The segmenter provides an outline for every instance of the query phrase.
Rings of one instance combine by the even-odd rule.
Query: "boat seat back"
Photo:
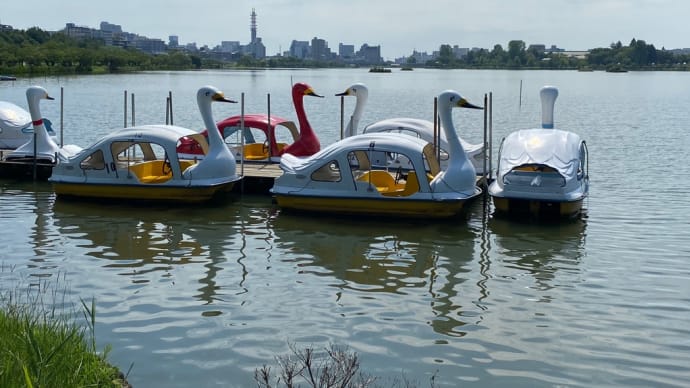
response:
[[[172,172],[170,171],[166,174],[164,174],[164,169],[166,172],[170,168],[164,168],[164,160],[153,160],[144,162],[129,166],[129,171],[134,174],[141,183],[150,184],[164,183],[172,178]]]
[[[418,179],[415,171],[409,171],[407,177],[405,184],[402,189],[395,190],[387,192],[382,192],[383,195],[389,196],[393,196],[402,197],[409,196],[413,194],[418,192],[420,188]]]
[[[402,189],[402,185],[396,185],[395,180],[391,174],[386,171],[380,170],[372,170],[366,172],[356,180],[364,182],[368,182],[376,187],[377,191],[382,192],[387,192]]]
[[[264,143],[252,143],[244,145],[244,156],[245,160],[260,160],[268,158],[268,148],[264,147]]]

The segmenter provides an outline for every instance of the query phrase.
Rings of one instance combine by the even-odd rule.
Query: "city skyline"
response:
[[[250,16],[253,7],[257,13],[258,34],[266,48],[266,55],[270,56],[287,51],[293,40],[303,41],[318,37],[328,42],[331,50],[336,51],[338,43],[380,46],[382,57],[387,60],[410,55],[413,51],[432,52],[444,44],[492,49],[497,43],[505,47],[510,40],[521,40],[528,44],[554,45],[572,52],[607,46],[618,40],[627,45],[632,38],[644,40],[659,49],[685,48],[689,29],[684,19],[690,12],[690,4],[679,0],[524,0],[506,4],[498,0],[487,0],[480,4],[469,4],[446,0],[438,0],[431,4],[415,2],[404,5],[388,0],[373,3],[362,0],[352,0],[346,3],[323,0],[308,0],[293,2],[288,0],[236,1],[232,6],[217,0],[210,0],[201,5],[192,2],[152,0],[143,5],[131,0],[102,4],[94,8],[86,0],[69,0],[46,4],[37,0],[5,4],[0,22],[21,29],[37,27],[47,30],[61,30],[67,22],[96,28],[102,20],[122,25],[123,30],[167,42],[169,35],[178,35],[181,44],[191,43],[212,48],[224,41],[250,42]]]

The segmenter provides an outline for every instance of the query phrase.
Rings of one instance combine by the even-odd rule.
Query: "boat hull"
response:
[[[200,186],[152,185],[95,184],[60,182],[53,182],[54,191],[59,196],[95,199],[128,200],[164,202],[198,203],[208,201],[218,195],[230,192],[237,181],[231,181],[217,184]]]
[[[555,217],[561,217],[565,218],[570,217],[574,217],[580,214],[582,210],[583,198],[572,201],[564,201],[542,200],[515,198],[496,197],[492,197],[495,210],[498,214],[513,215],[528,215],[536,217],[546,217],[550,218]]]
[[[273,194],[278,206],[284,209],[324,213],[376,216],[380,215],[417,218],[445,218],[458,215],[472,198],[459,200],[423,200],[388,198],[369,198],[306,196],[286,194]]]

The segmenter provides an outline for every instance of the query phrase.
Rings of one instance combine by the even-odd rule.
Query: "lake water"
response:
[[[79,308],[80,299],[96,301],[96,332],[99,348],[111,344],[110,360],[124,370],[134,365],[128,378],[135,387],[254,387],[253,370],[267,364],[278,370],[274,357],[290,354],[290,345],[322,349],[332,344],[346,346],[359,355],[363,371],[382,378],[382,384],[402,377],[427,387],[433,375],[437,386],[687,386],[690,377],[690,168],[686,159],[689,148],[690,73],[663,72],[487,71],[423,70],[374,75],[365,69],[329,70],[205,71],[29,79],[0,84],[0,99],[26,106],[25,89],[34,83],[46,87],[57,101],[42,101],[42,113],[60,127],[60,87],[64,88],[64,143],[84,146],[124,123],[124,91],[135,96],[136,124],[165,122],[165,99],[172,91],[175,124],[200,130],[202,123],[195,104],[195,91],[205,83],[217,86],[233,99],[245,98],[245,112],[265,112],[269,92],[272,114],[295,119],[289,96],[291,82],[307,82],[326,99],[306,98],[306,111],[324,146],[336,140],[340,132],[340,99],[334,96],[356,81],[369,86],[369,103],[361,123],[397,116],[432,117],[433,97],[444,89],[456,89],[471,102],[482,105],[485,94],[492,93],[494,142],[513,130],[540,125],[539,89],[548,83],[559,88],[555,114],[556,127],[576,132],[586,139],[590,154],[591,191],[581,220],[545,225],[493,218],[490,203],[476,202],[462,218],[440,222],[342,219],[282,213],[268,197],[238,196],[223,203],[197,207],[135,207],[111,203],[83,203],[56,199],[49,184],[0,181],[0,290],[66,281],[68,302]],[[458,109],[453,113],[460,134],[471,142],[481,142],[482,112]],[[215,119],[239,113],[240,105],[214,104]],[[345,99],[347,115],[354,101]]]

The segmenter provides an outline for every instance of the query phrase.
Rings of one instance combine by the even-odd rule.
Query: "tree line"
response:
[[[497,43],[492,50],[483,49],[470,51],[463,58],[456,58],[450,45],[441,45],[438,58],[426,63],[427,66],[435,66],[445,68],[541,69],[580,69],[603,70],[619,67],[628,70],[689,70],[690,54],[676,54],[663,48],[659,51],[651,44],[633,38],[628,46],[624,46],[620,41],[613,43],[607,48],[592,48],[584,58],[579,58],[556,51],[550,52],[532,47],[528,48],[523,40],[513,40],[509,42],[507,50]]]
[[[164,54],[153,55],[134,48],[107,46],[104,41],[96,39],[75,39],[60,33],[50,33],[36,27],[25,30],[0,31],[0,74],[13,75],[80,74],[112,73],[131,71],[158,70],[183,70],[209,68],[244,67],[264,68],[287,67],[333,67],[342,65],[336,62],[319,62],[288,57],[256,59],[245,55],[233,61],[222,60],[214,56],[212,52],[204,51],[192,53],[179,50],[170,50]],[[523,40],[511,40],[505,50],[499,43],[490,50],[485,49],[473,50],[461,58],[457,58],[450,45],[441,44],[437,58],[425,63],[416,63],[412,57],[408,61],[408,65],[443,68],[508,69],[582,69],[603,70],[615,65],[630,70],[688,70],[689,55],[678,55],[664,49],[659,50],[642,40],[633,39],[627,47],[620,42],[612,43],[610,47],[592,49],[585,58],[575,58],[559,52],[548,52],[527,46]]]

